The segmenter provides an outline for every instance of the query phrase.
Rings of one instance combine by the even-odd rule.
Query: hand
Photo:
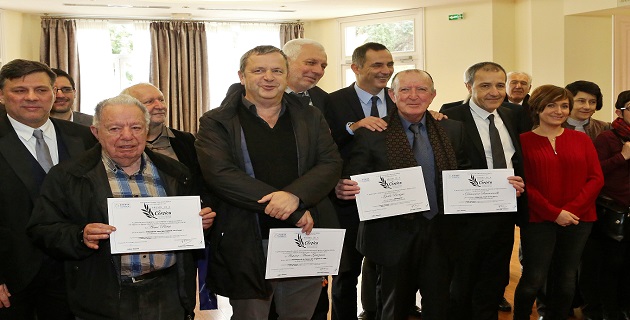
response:
[[[106,224],[98,223],[89,223],[83,230],[83,242],[87,247],[95,250],[99,248],[98,244],[100,240],[108,239],[112,232],[116,231],[115,227]]]
[[[345,200],[352,200],[356,199],[356,194],[360,193],[360,188],[357,182],[349,179],[340,179],[335,187],[335,194],[338,199]]]
[[[11,295],[7,288],[6,284],[2,284],[1,286],[0,284],[0,308],[6,308],[10,307],[10,302],[9,297],[11,297]]]
[[[508,182],[513,186],[516,191],[516,196],[518,197],[523,193],[525,192],[524,187],[525,189],[525,184],[521,176],[511,176],[509,177],[508,178]]]
[[[299,203],[299,198],[291,193],[284,191],[277,191],[266,195],[257,202],[260,203],[268,203],[265,209],[265,213],[271,217],[282,220],[286,220],[298,207]]]
[[[561,226],[567,226],[572,224],[576,226],[579,222],[580,218],[570,212],[566,211],[567,210],[562,210],[561,212],[555,221],[555,222]]]
[[[314,224],[314,222],[310,213],[307,209],[304,214],[301,218],[296,224],[296,226],[302,228],[302,232],[306,233],[308,235],[310,234],[313,228]]]
[[[372,131],[377,131],[381,132],[387,129],[387,122],[382,119],[377,117],[370,116],[362,119],[358,121],[353,123],[350,128],[354,133],[358,129],[362,127],[366,128]]]
[[[432,110],[428,110],[432,116],[435,120],[440,121],[444,119],[448,119],[449,118],[445,115],[436,111]]]
[[[205,230],[209,229],[212,225],[215,217],[216,217],[216,212],[212,211],[213,210],[209,207],[206,207],[202,208],[199,214],[202,218],[202,226],[204,230]]]
[[[622,149],[621,153],[625,160],[626,160],[630,159],[630,141],[626,141],[628,142],[625,142],[622,148]]]

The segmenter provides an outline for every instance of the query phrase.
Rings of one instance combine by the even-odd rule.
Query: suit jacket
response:
[[[325,106],[325,116],[330,128],[334,140],[338,147],[342,157],[346,161],[352,148],[352,144],[353,136],[348,133],[345,126],[349,122],[356,122],[366,117],[362,107],[353,83],[349,86],[336,91],[329,94]],[[385,99],[388,115],[394,107],[394,103],[389,96],[387,92],[389,88],[385,88]]]
[[[26,226],[33,209],[33,204],[39,193],[41,184],[46,174],[37,161],[22,143],[10,123],[6,113],[0,113],[0,284],[5,283],[11,292],[19,292],[27,286],[38,272],[45,257],[43,253],[32,244],[26,233]],[[78,155],[95,144],[96,140],[87,127],[61,120],[51,119],[57,135],[60,162]]]
[[[519,126],[519,132],[521,133],[531,131],[533,126],[533,122],[528,102],[530,96],[531,95],[527,94],[524,99],[521,105],[518,104],[510,103],[507,96],[506,97],[502,105],[514,110],[520,119]]]
[[[365,256],[377,264],[384,265],[395,265],[406,251],[414,235],[413,229],[409,226],[415,222],[404,215],[360,222],[357,240],[357,249]],[[355,132],[355,144],[349,158],[344,166],[344,176],[387,170],[391,169],[386,152],[386,134],[382,132],[372,131],[362,128]],[[448,119],[438,122],[446,132],[456,153],[459,168],[450,169],[467,169],[469,165],[464,153],[463,145],[464,141],[464,129],[460,122]],[[443,217],[443,208],[438,208],[440,214],[431,220],[438,223]],[[442,198],[442,186],[437,184],[437,197]],[[448,241],[444,233],[444,240],[440,237],[438,241],[446,246]],[[442,173],[436,172],[436,176]],[[416,219],[422,219],[419,215]]]
[[[464,149],[473,169],[486,169],[488,168],[482,141],[472,115],[469,103],[448,109],[444,113],[450,119],[457,120],[463,122],[465,130],[465,140]],[[510,135],[515,151],[512,159],[515,175],[524,177],[522,154],[520,143],[520,126],[518,120],[519,115],[514,111],[502,105],[497,111]],[[519,222],[521,218],[525,219],[527,215],[527,207],[525,197],[521,195],[518,199]]]
[[[88,126],[88,127],[92,125],[93,120],[93,116],[75,111],[73,111],[73,122],[81,125]]]

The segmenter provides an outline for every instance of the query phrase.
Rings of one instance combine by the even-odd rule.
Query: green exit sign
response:
[[[464,18],[464,14],[462,13],[458,14],[450,14],[448,17],[449,20],[460,20]]]

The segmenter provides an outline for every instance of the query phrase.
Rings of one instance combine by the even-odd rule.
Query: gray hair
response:
[[[240,61],[240,65],[239,69],[242,74],[243,72],[244,74],[248,58],[253,55],[265,55],[275,53],[280,53],[284,57],[285,63],[286,68],[288,69],[288,60],[286,54],[281,50],[274,46],[268,45],[261,45],[249,50],[241,57]]]
[[[106,106],[115,105],[123,105],[136,106],[142,111],[145,122],[146,127],[148,131],[150,120],[150,115],[146,107],[140,101],[133,97],[129,95],[125,94],[120,94],[120,95],[110,98],[104,100],[98,103],[95,109],[93,120],[93,126],[97,127],[99,126],[103,110]]]
[[[399,75],[407,74],[409,73],[413,73],[424,76],[424,77],[428,78],[431,82],[431,90],[435,92],[434,83],[432,77],[428,72],[423,70],[417,69],[410,69],[406,70],[403,70],[397,73],[392,79],[391,86],[391,88],[395,93],[399,85]]]
[[[305,38],[298,39],[294,39],[289,41],[282,47],[282,51],[285,53],[288,59],[293,60],[297,59],[304,45],[311,45],[319,49],[323,52],[325,52],[325,49],[322,44],[314,40]]]
[[[528,84],[531,85],[532,83],[532,76],[529,74],[525,72],[519,71],[511,71],[507,73],[506,77],[506,81],[512,75],[525,75],[528,79]]]
[[[474,82],[474,77],[477,71],[481,70],[486,71],[491,71],[498,72],[500,71],[506,74],[504,68],[500,65],[496,63],[492,62],[481,62],[475,64],[471,66],[466,70],[464,79],[466,84],[472,86]],[[507,74],[506,77],[507,80]]]

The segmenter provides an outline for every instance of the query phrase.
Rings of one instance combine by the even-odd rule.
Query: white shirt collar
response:
[[[38,128],[33,128],[18,121],[13,118],[7,114],[9,120],[15,131],[17,135],[21,137],[23,140],[28,141],[33,137],[33,131]],[[53,139],[54,136],[56,140],[54,127],[50,119],[48,119],[40,128],[43,132],[45,138],[49,139]]]

